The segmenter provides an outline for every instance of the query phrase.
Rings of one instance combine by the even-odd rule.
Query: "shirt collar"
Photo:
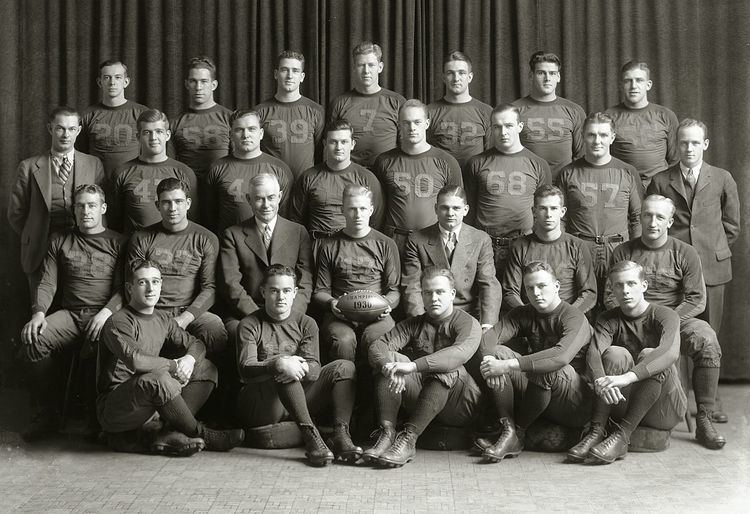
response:
[[[699,163],[691,168],[686,167],[681,161],[679,164],[683,178],[685,178],[686,180],[689,170],[691,169],[693,170],[696,178],[697,179],[700,173],[701,168],[703,164],[703,163],[702,159]]]
[[[450,236],[450,232],[455,233],[456,237],[456,241],[458,241],[460,236],[460,232],[462,227],[462,223],[451,231],[448,231],[438,224],[439,229],[443,242],[446,243],[449,241]]]
[[[267,225],[269,226],[271,234],[272,233],[273,233],[277,222],[278,216],[275,216]],[[256,222],[258,229],[261,234],[263,233],[265,229],[266,223],[263,222],[256,218]]]
[[[62,162],[64,156],[67,156],[69,163],[73,164],[74,161],[75,149],[71,149],[68,153],[64,154],[60,154],[50,150],[50,154],[52,159],[58,164]]]

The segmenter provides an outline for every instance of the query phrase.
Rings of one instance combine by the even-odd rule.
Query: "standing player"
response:
[[[161,270],[162,290],[157,308],[170,314],[179,327],[187,331],[203,342],[209,355],[214,355],[223,351],[226,345],[227,334],[221,319],[207,310],[214,305],[216,294],[215,275],[219,246],[217,237],[202,226],[188,220],[187,215],[191,207],[191,191],[185,182],[175,178],[166,178],[160,182],[157,188],[156,206],[161,215],[161,221],[136,232],[131,237],[127,259],[129,263],[139,260],[149,260],[158,263]]]
[[[351,151],[355,145],[352,126],[345,120],[340,119],[331,121],[326,129],[324,140],[324,149],[325,161],[304,171],[296,182],[291,205],[291,219],[305,226],[314,240],[329,237],[346,225],[342,209],[342,198],[345,187],[350,184],[365,186],[373,193],[374,212],[369,222],[373,228],[380,230],[384,211],[384,202],[380,183],[373,172],[351,161]]]
[[[214,93],[218,86],[215,66],[212,60],[205,56],[191,58],[188,64],[185,86],[188,92],[189,108],[174,120],[171,127],[172,137],[170,142],[175,152],[176,159],[190,166],[196,174],[199,184],[203,184],[210,165],[215,161],[229,153],[230,130],[229,118],[232,110],[216,103]],[[193,194],[200,194],[199,190]]]
[[[471,159],[466,168],[467,191],[476,226],[491,235],[493,243],[497,276],[501,279],[512,241],[530,232],[533,224],[532,208],[534,191],[543,184],[549,184],[551,180],[550,170],[546,161],[523,146],[520,137],[523,126],[518,108],[508,104],[496,106],[491,115],[494,147]]]
[[[156,192],[158,184],[165,178],[175,178],[188,184],[191,190],[197,190],[197,182],[195,174],[188,166],[167,156],[166,145],[171,136],[167,116],[158,110],[150,109],[145,111],[139,116],[137,124],[140,153],[138,157],[118,167],[115,171],[113,177],[112,193],[110,197],[111,207],[110,223],[112,227],[128,234],[140,229],[157,223],[162,219],[156,206],[157,196]],[[197,221],[197,214],[190,213],[190,218]],[[193,206],[196,213],[198,207]]]
[[[427,135],[429,143],[450,152],[463,168],[469,158],[491,147],[493,143],[490,121],[492,107],[472,97],[469,90],[469,86],[473,79],[472,63],[468,56],[458,50],[447,55],[443,64],[443,78],[446,88],[445,97],[427,106],[430,123]]]
[[[553,180],[564,166],[583,154],[582,128],[586,113],[578,104],[556,95],[556,89],[561,77],[562,61],[554,54],[540,51],[533,54],[529,62],[532,89],[530,95],[512,102],[520,110],[520,121],[524,123],[521,139],[524,146],[547,161],[550,166]]]
[[[484,331],[497,323],[502,297],[502,293],[496,274],[491,240],[487,234],[462,222],[469,209],[465,192],[458,186],[445,186],[438,193],[435,207],[438,223],[411,234],[406,243],[402,279],[404,309],[407,317],[422,315],[426,308],[422,295],[420,278],[423,270],[431,266],[450,270],[454,278],[455,295],[453,305],[472,314],[481,324]]]
[[[610,147],[615,138],[614,126],[611,118],[606,114],[598,112],[588,116],[584,124],[585,156],[563,169],[558,178],[560,189],[564,192],[567,209],[565,231],[589,242],[600,298],[603,292],[612,251],[622,242],[640,236],[640,215],[642,192],[642,184],[635,168],[611,156]]]
[[[650,303],[643,297],[648,285],[642,266],[630,261],[620,261],[610,269],[609,275],[618,307],[601,314],[597,320],[592,343],[589,347],[587,362],[593,379],[596,395],[589,429],[580,442],[568,451],[568,460],[582,463],[589,455],[602,462],[611,463],[627,454],[630,436],[639,425],[670,431],[683,419],[687,404],[686,396],[681,386],[675,365],[679,355],[679,317],[670,308]],[[608,436],[605,432],[610,416],[617,420]]]
[[[71,347],[86,344],[88,349],[83,354],[90,356],[94,354],[102,327],[108,318],[122,306],[122,258],[126,241],[125,237],[104,227],[103,221],[107,206],[103,189],[92,183],[78,186],[73,196],[73,207],[77,228],[58,232],[52,236],[42,269],[40,284],[33,299],[31,320],[25,325],[21,334],[23,359],[30,367],[36,412],[30,429],[23,436],[27,442],[53,433],[57,427],[55,398],[57,386],[51,382],[55,374],[54,355]],[[61,296],[61,309],[46,315],[58,290]],[[93,390],[95,381],[91,373],[91,382],[86,384],[87,391]]]
[[[284,161],[289,167],[296,179],[305,170],[311,167],[318,161],[317,156],[325,121],[325,112],[323,107],[300,93],[300,86],[305,77],[305,56],[299,52],[285,50],[279,54],[274,75],[277,85],[275,96],[253,108],[259,115],[261,125],[264,130],[262,145],[263,150],[269,154]]]
[[[675,209],[671,199],[658,195],[651,195],[644,201],[641,221],[643,232],[641,237],[620,245],[612,254],[612,264],[627,260],[640,264],[650,287],[644,293],[649,302],[674,309],[680,317],[679,333],[681,341],[681,353],[690,357],[693,362],[692,386],[695,393],[698,414],[696,418],[696,437],[701,444],[710,449],[718,449],[724,446],[726,439],[717,432],[712,423],[712,418],[718,386],[722,352],[715,332],[707,322],[696,318],[705,308],[706,292],[702,274],[700,257],[692,246],[668,235],[668,229],[673,224]],[[607,297],[608,306],[615,305],[611,297]]]
[[[310,239],[304,227],[289,221],[278,215],[281,194],[278,181],[275,175],[263,173],[250,179],[247,201],[255,216],[225,230],[221,238],[221,275],[220,292],[228,313],[228,319],[224,321],[232,341],[239,321],[259,309],[263,300],[261,293],[262,278],[270,265],[279,264],[290,267],[296,271],[298,291],[293,302],[294,309],[302,313],[306,312],[312,293],[312,255]]]
[[[206,179],[207,193],[206,218],[203,224],[215,233],[220,234],[227,228],[251,217],[253,213],[246,201],[251,179],[263,173],[269,173],[277,176],[281,188],[280,209],[283,216],[286,212],[286,208],[294,181],[294,177],[288,166],[283,161],[261,151],[261,140],[265,131],[261,127],[258,113],[251,110],[234,111],[230,118],[232,146],[232,153],[214,163],[211,167]]]
[[[597,299],[596,280],[588,248],[582,240],[563,231],[560,222],[566,211],[563,193],[557,187],[550,185],[542,185],[535,191],[533,212],[534,218],[533,232],[515,240],[510,250],[503,277],[503,305],[511,309],[528,303],[522,282],[522,273],[525,266],[534,261],[546,262],[552,266],[560,283],[560,297],[585,314],[595,306]]]
[[[369,351],[369,362],[375,374],[375,401],[380,425],[379,436],[374,446],[364,452],[366,460],[393,467],[401,466],[412,460],[416,454],[416,440],[435,418],[451,426],[466,427],[471,423],[478,408],[480,390],[463,366],[478,349],[482,331],[476,319],[453,305],[456,293],[454,277],[448,269],[429,267],[420,276],[421,292],[426,309],[424,313],[401,322],[394,328],[374,342]],[[396,433],[395,427],[401,406],[409,413],[401,431]]]
[[[100,103],[89,106],[83,113],[81,119],[83,134],[79,141],[78,148],[99,158],[103,163],[107,181],[110,181],[115,170],[118,166],[138,157],[140,148],[137,121],[142,112],[146,111],[148,107],[126,99],[125,90],[130,82],[127,66],[119,60],[111,59],[103,62],[99,65],[99,75],[96,82],[102,93]]]
[[[523,449],[526,429],[541,415],[566,426],[580,427],[587,421],[590,411],[589,387],[584,380],[586,350],[591,336],[591,329],[584,315],[559,297],[560,285],[551,266],[542,262],[532,262],[524,268],[523,282],[531,304],[515,308],[501,318],[497,325],[483,335],[479,353],[483,358],[479,369],[484,381],[483,392],[491,397],[499,417],[500,435],[495,443],[481,438],[474,443],[483,451],[483,459],[497,463],[504,458],[519,455]],[[528,347],[519,354],[506,345],[516,338],[525,338]],[[520,406],[514,410],[514,395],[522,400]]]
[[[51,235],[56,232],[71,228],[75,225],[71,208],[73,204],[73,193],[76,187],[85,184],[104,185],[105,176],[101,161],[94,157],[74,150],[74,144],[81,130],[79,113],[68,107],[57,107],[50,113],[47,129],[51,136],[51,145],[48,153],[23,160],[18,166],[16,180],[8,202],[7,218],[11,228],[21,237],[21,266],[27,276],[31,297],[35,295],[41,271],[41,267]]]
[[[205,357],[205,348],[202,342],[181,329],[169,313],[155,309],[161,290],[161,276],[158,265],[151,261],[138,261],[133,264],[126,287],[130,301],[123,309],[111,316],[102,330],[97,369],[97,415],[110,447],[118,451],[142,451],[148,448],[151,452],[185,456],[190,455],[204,448],[217,451],[227,451],[244,441],[244,430],[213,430],[196,420],[195,416],[207,399],[217,382],[217,370]],[[140,429],[157,411],[165,424],[165,430],[145,445],[139,444],[142,436]],[[164,345],[180,350],[181,356],[175,359],[159,357]]]
[[[238,332],[237,366],[244,386],[240,392],[237,404],[237,415],[245,427],[254,427],[277,423],[290,415],[300,428],[305,442],[307,460],[314,465],[327,465],[334,457],[354,463],[361,457],[362,449],[354,444],[349,433],[349,425],[354,405],[356,373],[354,363],[346,360],[336,360],[321,367],[317,326],[314,320],[301,312],[293,310],[293,304],[297,291],[294,268],[275,264],[266,269],[261,290],[265,307],[242,320]],[[334,433],[327,446],[313,422],[311,415],[324,413],[332,404]]]
[[[354,130],[354,139],[357,143],[351,157],[356,163],[370,168],[379,154],[396,147],[398,143],[399,109],[405,101],[404,97],[379,85],[379,75],[383,71],[382,50],[380,46],[366,40],[352,49],[354,88],[336,98],[331,106],[330,115],[331,120],[342,118],[350,122]]]
[[[444,150],[431,146],[426,139],[426,131],[430,124],[426,106],[418,100],[412,99],[405,102],[401,107],[398,117],[402,135],[400,147],[394,148],[378,156],[373,167],[373,171],[383,185],[387,203],[384,226],[384,233],[395,240],[401,254],[408,234],[434,224],[437,220],[434,208],[435,199],[439,190],[446,185],[464,186],[461,171],[456,159]]]
[[[644,62],[630,61],[622,66],[620,73],[620,84],[623,102],[604,111],[612,118],[618,135],[611,148],[612,154],[623,161],[634,166],[637,170],[645,188],[649,184],[653,176],[673,165],[677,160],[677,149],[675,137],[678,120],[674,112],[663,106],[648,102],[648,93],[652,86],[648,65]]]
[[[369,219],[373,212],[372,193],[363,186],[347,185],[343,194],[343,213],[346,220],[346,226],[330,238],[322,240],[317,257],[318,265],[313,300],[325,312],[321,327],[322,339],[329,343],[328,352],[329,360],[344,359],[356,362],[366,359],[366,352],[371,343],[395,325],[389,312],[399,304],[400,268],[398,250],[392,240],[369,226]],[[346,319],[336,305],[342,295],[355,290],[368,290],[384,295],[391,307],[375,321],[369,324],[354,324]]]

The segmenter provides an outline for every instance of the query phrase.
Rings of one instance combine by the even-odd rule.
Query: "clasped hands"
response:
[[[383,365],[381,369],[381,374],[389,380],[388,389],[395,394],[399,394],[405,390],[406,383],[405,376],[412,373],[416,372],[417,368],[415,363],[410,361],[411,362],[390,362]]]
[[[187,384],[191,377],[194,370],[195,363],[195,359],[192,355],[186,354],[184,356],[174,360],[176,367],[172,375],[176,379],[183,385]]]
[[[621,375],[603,376],[594,381],[594,389],[596,394],[608,405],[613,405],[626,400],[620,389],[631,383],[625,374]]]
[[[300,381],[306,376],[309,371],[309,365],[304,358],[296,355],[278,357],[276,364],[276,374],[274,378],[276,382],[283,383],[289,383],[295,381]]]

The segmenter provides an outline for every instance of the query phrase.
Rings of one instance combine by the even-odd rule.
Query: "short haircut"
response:
[[[296,286],[297,282],[297,278],[295,270],[292,267],[277,263],[269,266],[266,270],[264,274],[262,279],[261,286],[265,286],[270,278],[276,276],[289,276],[293,278],[294,285]]]
[[[109,66],[118,65],[118,64],[122,66],[124,71],[124,75],[126,78],[129,77],[127,64],[118,59],[108,59],[103,61],[99,64],[98,71],[100,76],[103,68]]]
[[[304,55],[300,52],[292,50],[284,50],[277,56],[276,65],[277,70],[282,59],[294,59],[300,61],[302,71],[304,71],[305,63],[305,59]]]
[[[169,177],[160,181],[157,186],[156,191],[157,195],[156,197],[158,201],[161,194],[165,192],[177,190],[182,190],[185,194],[187,198],[190,198],[190,188],[189,184],[185,181],[181,179],[174,177]]]
[[[641,70],[646,72],[647,79],[650,79],[650,70],[646,62],[632,60],[627,62],[621,67],[620,74],[620,79],[622,79],[625,73],[630,71],[637,70]]]
[[[429,116],[427,107],[424,103],[417,99],[410,99],[405,101],[399,109],[399,114],[398,112],[399,119],[404,111],[409,108],[418,108],[422,110],[424,114],[426,119],[429,119]]]
[[[473,67],[472,66],[472,62],[470,58],[464,53],[455,49],[445,56],[443,63],[443,68],[448,62],[458,61],[462,61],[467,63],[469,72],[472,72]]]
[[[604,112],[595,112],[589,114],[584,121],[582,130],[585,130],[591,124],[609,124],[613,133],[615,132],[615,126],[614,121],[610,115]]]
[[[217,73],[215,64],[209,57],[205,56],[198,56],[190,59],[188,63],[186,76],[191,69],[205,69],[210,72],[210,76],[212,80],[216,80]]]
[[[256,110],[252,109],[240,109],[233,111],[229,118],[229,126],[232,127],[237,120],[247,116],[255,116],[258,120],[260,125],[260,118],[259,114]]]
[[[77,116],[80,125],[80,116],[79,112],[75,109],[71,107],[67,106],[57,106],[51,111],[48,117],[48,122],[52,123],[58,115],[67,116]]]
[[[270,181],[275,183],[280,189],[280,183],[277,176],[271,173],[264,172],[257,175],[253,177],[249,180],[249,185],[251,190],[253,190],[257,187],[262,185],[266,182]]]
[[[440,203],[439,202],[442,197],[449,196],[454,196],[462,199],[466,205],[468,203],[467,196],[465,191],[462,186],[454,185],[446,185],[441,188],[437,193],[436,202]]]
[[[442,268],[437,266],[427,266],[422,272],[420,276],[420,285],[424,284],[425,281],[438,277],[444,277],[448,279],[451,289],[455,289],[455,280],[454,276],[450,270],[446,268]]]
[[[672,217],[676,213],[676,208],[673,201],[669,198],[658,194],[650,194],[643,200],[642,205],[648,202],[666,202],[670,207]],[[641,211],[643,214],[643,209]]]
[[[534,72],[537,64],[542,63],[552,63],[557,65],[559,71],[563,70],[561,61],[557,55],[553,53],[541,51],[538,51],[532,55],[529,61],[529,65],[531,72]]]
[[[611,278],[614,274],[628,271],[635,270],[637,271],[638,279],[642,281],[647,279],[646,278],[643,266],[635,262],[627,260],[623,260],[618,262],[611,266],[608,272],[608,276],[611,282]]]
[[[521,120],[520,110],[517,106],[507,103],[503,103],[505,104],[500,104],[495,107],[491,113],[491,118],[498,114],[509,111],[515,112],[518,122],[522,121]]]
[[[342,198],[342,203],[347,198],[352,197],[363,196],[369,198],[371,205],[373,202],[373,194],[370,188],[368,187],[357,184],[350,184],[352,183],[346,185],[343,191]]]
[[[73,202],[75,203],[79,195],[84,194],[96,194],[100,196],[101,202],[102,204],[106,203],[106,196],[104,191],[100,185],[94,184],[84,184],[77,186],[73,194]]]
[[[329,132],[343,130],[347,130],[353,135],[353,128],[349,121],[342,118],[338,118],[331,121],[326,125],[325,132],[326,137]]]
[[[383,54],[382,49],[379,45],[374,43],[370,41],[364,41],[352,48],[352,59],[354,60],[359,55],[365,55],[371,53],[375,55],[379,62],[382,62],[382,58]]]
[[[555,272],[552,266],[546,262],[542,261],[532,261],[524,267],[522,275],[524,277],[530,274],[537,272],[544,271],[548,273],[552,276],[554,280],[558,280]]]
[[[128,282],[132,282],[136,272],[141,269],[148,268],[153,268],[158,270],[161,275],[162,271],[160,265],[156,261],[149,259],[143,259],[137,258],[131,262],[128,268]]]
[[[549,184],[543,184],[536,189],[534,193],[534,199],[533,204],[536,208],[537,202],[543,198],[555,196],[559,197],[561,206],[565,206],[565,198],[564,194],[561,189],[556,186]]]
[[[702,121],[690,118],[684,118],[678,125],[676,132],[678,134],[680,130],[684,128],[693,127],[697,126],[703,130],[704,140],[708,138],[708,130],[706,124]]]
[[[141,113],[137,119],[136,125],[138,132],[140,132],[142,124],[148,123],[159,122],[164,122],[166,129],[169,129],[169,122],[168,118],[166,114],[156,109],[147,109]]]

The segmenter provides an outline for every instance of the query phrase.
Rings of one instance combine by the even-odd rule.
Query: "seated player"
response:
[[[421,292],[426,310],[423,314],[405,320],[374,342],[369,351],[369,361],[375,375],[375,403],[380,425],[379,436],[374,446],[365,451],[364,455],[367,460],[394,467],[406,464],[416,456],[415,444],[418,438],[433,419],[455,426],[467,426],[472,422],[479,403],[480,390],[463,366],[478,349],[482,331],[476,319],[453,305],[456,294],[454,278],[450,270],[429,266],[421,274]],[[395,427],[401,406],[409,415],[400,432],[396,433]]]
[[[460,186],[445,186],[438,193],[435,207],[438,223],[410,235],[405,247],[402,280],[404,309],[408,318],[425,313],[425,306],[421,295],[420,278],[422,270],[432,266],[450,269],[455,279],[456,294],[453,306],[468,312],[481,322],[483,330],[489,329],[497,322],[502,296],[500,285],[496,277],[492,244],[486,233],[462,222],[469,209],[465,192]]]
[[[515,308],[503,316],[493,329],[484,334],[479,351],[482,358],[480,369],[485,384],[484,393],[490,395],[498,412],[501,434],[495,443],[482,438],[475,443],[483,452],[482,456],[487,461],[498,462],[504,458],[518,455],[523,451],[525,430],[542,415],[554,422],[567,426],[580,427],[587,422],[590,411],[590,390],[584,379],[586,350],[591,336],[591,328],[582,312],[559,298],[560,285],[550,264],[536,261],[524,267],[523,282],[530,304]],[[514,338],[526,337],[527,348],[519,353],[508,347]],[[523,400],[514,411],[514,396]]]
[[[534,192],[534,205],[532,209],[534,218],[533,233],[514,240],[506,265],[503,277],[503,306],[509,309],[517,307],[529,302],[522,287],[522,270],[529,262],[540,261],[549,263],[553,268],[560,283],[560,298],[586,314],[595,306],[597,298],[597,286],[589,249],[582,240],[563,231],[560,221],[565,214],[564,195],[560,189],[551,185],[542,185]]]
[[[213,364],[205,358],[205,345],[182,329],[169,313],[154,309],[160,297],[162,281],[158,263],[149,260],[133,262],[126,286],[130,299],[129,303],[109,319],[102,330],[97,369],[97,415],[110,447],[117,451],[146,451],[181,456],[191,455],[204,448],[217,451],[227,451],[244,441],[244,431],[240,429],[226,430],[213,430],[196,420],[195,415],[206,401],[217,382],[217,371]],[[141,440],[146,433],[140,430],[158,412],[164,424],[162,431],[149,441]],[[175,360],[159,356],[165,343],[183,349],[183,355]]]
[[[687,403],[675,366],[679,353],[679,316],[669,308],[649,303],[643,296],[648,287],[643,267],[631,261],[621,261],[610,268],[609,278],[618,307],[598,315],[592,343],[589,347],[587,361],[596,394],[590,426],[582,440],[568,452],[568,460],[580,462],[590,456],[601,462],[610,463],[627,455],[631,433],[640,425],[662,430],[670,430],[683,419]],[[607,436],[605,432],[609,418],[617,420]]]
[[[318,256],[318,268],[313,300],[325,313],[321,324],[322,340],[329,342],[327,350],[329,360],[346,359],[354,362],[357,355],[364,361],[366,350],[370,344],[395,325],[390,313],[399,303],[400,268],[398,251],[393,240],[369,226],[369,219],[373,212],[372,193],[368,188],[356,185],[348,185],[344,188],[342,209],[347,225],[330,238],[321,240]],[[391,307],[375,321],[369,324],[355,324],[347,320],[337,306],[340,295],[357,290],[368,290],[384,295]]]
[[[161,221],[133,234],[130,241],[127,261],[152,260],[159,264],[162,274],[162,293],[156,308],[168,313],[179,326],[203,342],[209,355],[221,353],[226,348],[227,334],[222,319],[207,310],[214,305],[216,295],[215,272],[218,253],[218,239],[209,230],[187,219],[187,215],[191,207],[191,192],[188,184],[176,178],[166,178],[158,184],[156,205],[161,215]]]
[[[327,465],[334,457],[354,463],[361,457],[362,449],[354,445],[349,434],[349,424],[354,404],[356,371],[352,361],[340,359],[329,363],[321,368],[319,352],[318,328],[314,320],[301,312],[293,310],[293,302],[297,292],[294,268],[274,263],[267,269],[261,289],[265,307],[241,321],[238,331],[238,368],[243,385],[237,403],[237,416],[246,428],[278,423],[290,415],[302,431],[308,461],[314,465]],[[327,447],[314,423],[311,416],[322,412],[332,404],[334,434]]]
[[[668,229],[673,224],[675,208],[671,200],[659,195],[650,195],[644,201],[641,213],[642,236],[617,247],[612,256],[613,264],[625,260],[633,261],[641,265],[650,287],[645,292],[646,301],[674,309],[680,318],[681,353],[690,357],[693,362],[692,384],[698,411],[696,419],[696,439],[707,449],[721,449],[727,441],[714,427],[712,415],[716,401],[722,353],[716,333],[707,322],[695,317],[705,309],[706,291],[699,254],[695,248],[686,243],[668,235]],[[613,306],[611,294],[607,294],[604,299],[608,307]]]
[[[122,259],[127,238],[103,226],[103,218],[107,208],[104,191],[97,185],[85,184],[77,187],[73,195],[73,211],[78,227],[53,234],[42,268],[41,280],[33,300],[31,320],[24,326],[21,335],[22,344],[21,357],[30,364],[32,392],[37,411],[30,428],[23,436],[29,442],[53,433],[57,428],[55,392],[58,385],[51,383],[54,372],[53,354],[83,343],[90,347],[82,354],[92,357],[102,328],[108,318],[121,307]],[[61,294],[61,309],[46,315],[57,292]],[[92,371],[87,389],[93,390],[95,381],[93,377],[94,364],[84,366]]]

